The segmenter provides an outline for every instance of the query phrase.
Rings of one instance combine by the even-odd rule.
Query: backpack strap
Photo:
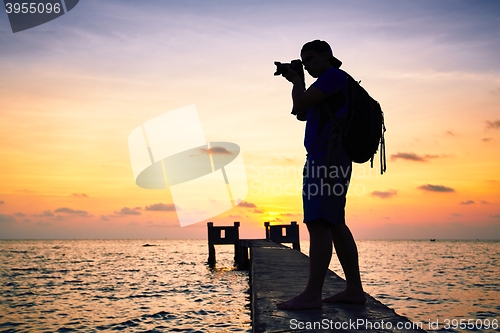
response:
[[[380,159],[381,175],[386,171],[386,156],[385,143],[385,139],[384,135],[386,131],[386,128],[384,122],[383,112],[382,113],[381,122],[381,126],[380,149]],[[352,84],[356,84],[360,85],[361,81],[357,81],[348,73],[342,70],[346,75],[348,79],[348,84],[351,95],[349,100],[350,104],[349,103],[349,108],[354,108],[353,102],[355,103],[354,93],[354,89],[351,88]],[[371,168],[373,168],[374,154],[370,160]],[[349,129],[350,123],[349,121],[348,127]]]
[[[383,113],[382,115],[382,130],[380,144],[380,156],[381,174],[383,174],[386,170],[386,158],[385,141],[384,134],[386,131],[386,126],[385,128]],[[373,156],[372,158],[372,168],[373,166]]]
[[[352,85],[359,85],[362,81],[357,81],[348,73],[342,70],[341,70],[346,76],[347,80],[348,96],[345,95],[342,91],[327,98],[327,99],[323,104],[323,110],[329,114],[332,122],[332,132],[329,137],[329,144],[327,162],[330,167],[331,155],[334,144],[341,144],[346,131],[350,128],[356,100],[355,95],[355,87]],[[383,112],[382,111],[380,146],[380,157],[381,175],[386,171],[386,154],[384,133],[386,132],[386,128],[384,122]],[[346,101],[346,98],[349,103],[348,108],[348,122],[342,126],[335,119],[334,114],[343,106]],[[338,138],[332,138],[333,134],[336,130],[339,133]],[[372,169],[373,167],[374,154],[370,159],[371,167]],[[344,96],[337,96],[340,94]]]
[[[343,106],[347,101],[350,103],[351,99],[351,96],[347,96],[343,91],[340,91],[327,97],[325,101],[322,103],[321,110],[329,116],[331,124],[331,131],[328,137],[327,167],[327,171],[330,168],[332,159],[332,153],[334,146],[342,146],[343,136],[345,131],[348,126],[339,123],[338,119],[336,119],[335,115]],[[349,82],[348,83],[348,94],[350,93]],[[335,158],[339,158],[338,154],[336,154]],[[347,75],[348,75],[345,71],[341,71]],[[349,104],[349,108],[351,107]]]

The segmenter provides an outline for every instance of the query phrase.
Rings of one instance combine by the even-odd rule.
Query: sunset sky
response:
[[[284,78],[274,76],[274,61],[288,62],[299,57],[301,45],[318,38],[329,42],[344,68],[379,101],[385,114],[388,168],[386,174],[380,175],[377,155],[374,170],[368,164],[355,165],[346,208],[346,219],[356,239],[417,239],[435,238],[500,239],[500,1],[358,1],[252,1],[82,0],[73,10],[57,19],[29,30],[13,33],[5,10],[0,13],[0,239],[39,238],[206,238],[206,221],[223,226],[240,220],[240,235],[245,238],[264,238],[263,222],[302,222],[301,182],[305,153],[303,145],[304,125],[291,115],[291,86]],[[206,140],[236,143],[240,148],[247,174],[248,196],[237,206],[215,217],[181,228],[169,189],[147,190],[136,185],[129,156],[128,137],[134,129],[156,116],[195,104]],[[302,237],[307,238],[306,227],[301,223]]]

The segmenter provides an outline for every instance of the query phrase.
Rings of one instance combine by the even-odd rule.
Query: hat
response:
[[[324,52],[328,53],[330,57],[329,59],[331,63],[334,67],[339,68],[342,64],[342,62],[338,59],[333,56],[333,53],[329,44],[325,41],[318,40],[314,40],[303,45],[301,52],[302,53],[305,51],[313,51]]]

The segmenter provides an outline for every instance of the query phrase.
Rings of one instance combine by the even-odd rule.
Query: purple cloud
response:
[[[387,191],[375,191],[370,194],[373,196],[378,197],[382,199],[390,198],[397,195],[397,191],[395,190],[391,190]]]
[[[42,214],[36,214],[33,216],[40,217],[52,217],[55,215],[49,210],[44,211]]]
[[[211,154],[226,155],[233,155],[233,153],[223,147],[218,147],[216,146],[209,149],[201,148],[200,149],[202,153],[207,154],[210,152]]]
[[[72,193],[71,195],[72,197],[83,198],[87,198],[90,197],[86,194],[82,193]]]
[[[496,120],[492,121],[486,121],[487,126],[485,126],[489,129],[493,129],[500,128],[500,120]]]
[[[140,207],[133,208],[123,207],[119,212],[115,211],[116,214],[123,215],[141,215],[140,208]]]
[[[150,211],[175,211],[175,206],[174,204],[170,204],[156,203],[158,204],[153,204],[149,206],[146,207],[145,210]]]
[[[81,210],[77,210],[65,207],[64,207],[54,210],[54,212],[59,213],[63,213],[72,215],[87,216],[88,216],[88,212],[86,211]]]
[[[258,207],[254,204],[249,202],[243,201],[242,201],[237,205],[241,207],[251,208],[255,208]]]
[[[426,162],[428,159],[437,158],[440,156],[438,155],[432,155],[428,154],[423,156],[418,155],[414,153],[409,153],[399,152],[391,155],[391,160],[395,160],[400,159],[413,161],[422,162]]]
[[[427,184],[425,185],[419,186],[418,189],[431,192],[454,192],[456,191],[452,188],[441,185],[437,185]]]

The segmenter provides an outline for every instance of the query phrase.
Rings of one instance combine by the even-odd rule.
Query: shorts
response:
[[[332,153],[331,164],[332,165],[328,166],[326,157],[317,159],[307,159],[304,167],[303,176],[303,189],[302,193],[303,199],[304,223],[312,222],[319,219],[323,219],[334,225],[341,223],[345,223],[345,214],[346,196],[352,171],[352,162],[343,148],[338,148]]]

